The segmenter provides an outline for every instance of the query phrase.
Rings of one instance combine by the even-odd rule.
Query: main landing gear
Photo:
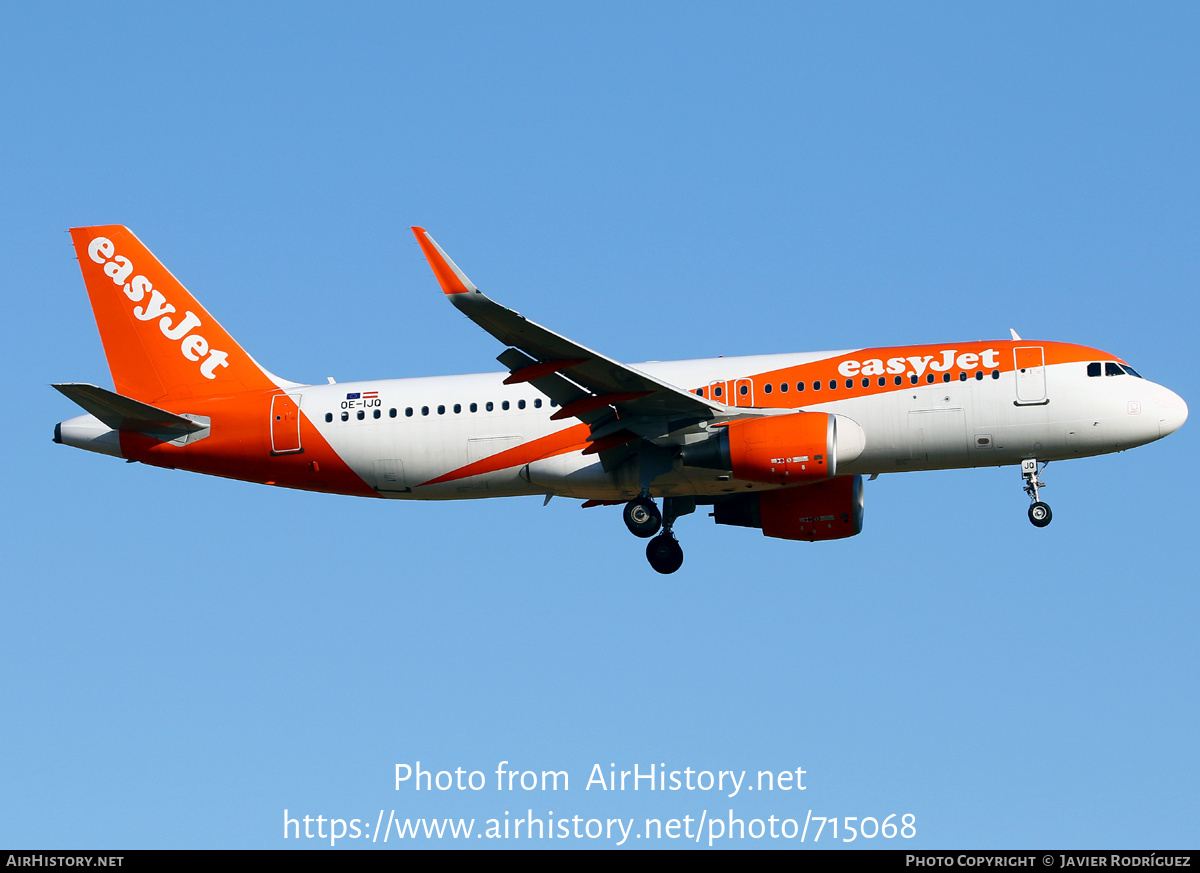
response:
[[[623,514],[626,525],[635,536],[650,539],[646,549],[646,556],[652,568],[657,572],[664,575],[676,572],[683,564],[683,551],[672,530],[674,522],[679,516],[693,512],[695,508],[695,500],[690,498],[664,498],[665,519],[649,494],[645,492],[625,505]]]
[[[643,494],[626,504],[623,514],[624,520],[631,533],[640,538],[646,538],[653,537],[659,530],[662,525],[662,518],[656,503],[648,496]]]
[[[1022,461],[1022,477],[1025,482],[1024,491],[1030,496],[1031,504],[1028,511],[1028,515],[1032,524],[1039,528],[1047,526],[1052,521],[1052,513],[1048,504],[1040,501],[1038,488],[1046,486],[1040,479],[1040,472],[1038,463],[1036,459],[1027,459]],[[1043,463],[1040,468],[1043,470],[1047,464]]]
[[[651,567],[657,572],[664,575],[673,573],[681,567],[684,557],[682,549],[672,532],[666,531],[653,539],[647,544],[646,555]]]

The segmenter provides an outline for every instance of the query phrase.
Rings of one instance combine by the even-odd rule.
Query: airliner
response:
[[[655,572],[673,574],[684,560],[673,526],[680,517],[709,506],[716,524],[760,529],[766,537],[811,541],[850,537],[863,529],[864,478],[900,471],[1019,465],[1031,523],[1043,528],[1053,517],[1039,492],[1046,463],[1119,451],[1160,439],[1184,424],[1188,407],[1177,394],[1144,378],[1120,357],[1086,346],[1021,338],[851,350],[622,364],[543,327],[484,295],[422,227],[411,229],[446,298],[505,348],[497,358],[504,372],[310,385],[283,380],[258,364],[129,230],[118,225],[71,229],[74,246],[116,390],[80,382],[53,385],[86,413],[55,425],[54,442],[141,463],[290,488],[375,498],[439,500],[532,495],[581,499],[584,507],[621,504],[629,532],[648,540],[646,555]]]

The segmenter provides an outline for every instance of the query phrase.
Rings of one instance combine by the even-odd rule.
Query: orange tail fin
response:
[[[148,403],[168,399],[268,389],[289,385],[263,370],[127,228],[114,225],[71,229],[72,237],[117,393]]]

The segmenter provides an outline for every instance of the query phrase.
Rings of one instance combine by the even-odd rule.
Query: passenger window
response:
[[[803,392],[805,389],[805,383],[802,381],[796,383],[796,390],[799,392]]]
[[[862,387],[867,389],[870,385],[870,379],[865,377],[862,380]]]
[[[361,421],[362,420],[364,420],[365,416],[365,411],[360,409],[357,413],[357,419]]]
[[[818,380],[814,380],[813,385],[813,391],[819,391],[821,387],[821,382]]]
[[[557,401],[555,400],[551,400],[550,406],[553,408],[558,406]]]
[[[472,402],[469,406],[469,411],[472,413],[476,413],[478,410],[478,403]]]
[[[704,390],[705,389],[701,388],[700,389],[696,389],[694,393],[695,393],[699,396],[704,397]]]
[[[392,418],[396,418],[397,416],[397,412],[396,408],[390,408],[389,411],[389,417]]]
[[[718,398],[721,397],[723,392],[721,386],[713,387],[713,396]]]
[[[935,380],[935,374],[929,373],[926,378],[927,383],[932,384]]]
[[[437,407],[437,411],[439,415],[444,415],[446,407],[444,405],[440,405]]]
[[[413,407],[407,407],[405,410],[405,417],[412,417],[414,413]]]
[[[341,414],[341,419],[344,423],[345,422],[349,420],[349,413],[345,411],[344,410]]]
[[[780,386],[781,393],[787,393],[789,389],[788,383],[784,382]]]
[[[894,385],[898,386],[902,385],[903,381],[902,376],[898,375],[894,377]]]
[[[381,410],[377,408],[373,412],[373,418],[377,419],[381,418]]]
[[[836,390],[838,384],[836,380],[829,380],[829,390]]]
[[[959,381],[966,381],[967,379],[967,374],[964,372],[960,372],[959,375]]]
[[[848,389],[853,389],[854,385],[853,379],[847,379],[844,386]]]
[[[975,380],[980,381],[983,379],[984,375],[982,370],[975,372]]]
[[[502,409],[506,411],[510,409],[510,402],[506,400],[502,402]]]
[[[534,408],[542,408],[542,398],[534,398]]]
[[[428,406],[423,406],[421,409],[421,414],[424,416],[428,416],[430,411]]]
[[[992,378],[997,381],[1000,377],[1000,371],[998,370],[993,370],[992,373]]]
[[[880,376],[878,379],[878,386],[882,387],[886,386],[886,377]]]
[[[772,394],[773,387],[771,383],[766,383],[764,386],[764,393],[768,394]]]
[[[1111,362],[1105,362],[1105,376],[1114,376],[1125,375],[1119,364]]]
[[[326,413],[325,418],[326,423],[332,422],[333,418],[333,414],[331,413]]]
[[[915,374],[910,374],[910,380],[911,384],[915,385],[919,382],[919,377]]]
[[[488,401],[485,406],[486,412],[490,412],[494,410],[494,405],[492,401]]]
[[[748,386],[742,384],[739,388],[739,394],[745,397],[748,393]]]
[[[943,374],[943,382],[947,383],[951,381],[951,376],[949,372],[947,372]]]
[[[526,407],[526,402],[523,398],[518,401],[518,408],[521,409],[525,409]]]
[[[460,414],[462,410],[462,405],[456,403],[453,408],[455,414]]]
[[[1087,365],[1087,375],[1090,377],[1097,377],[1101,376],[1101,364],[1098,362],[1092,362]]]

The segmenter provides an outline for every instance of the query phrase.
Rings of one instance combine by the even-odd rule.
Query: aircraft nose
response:
[[[1172,433],[1180,428],[1188,417],[1188,408],[1186,402],[1179,396],[1168,389],[1159,386],[1156,401],[1157,409],[1159,416],[1159,436],[1163,437]]]

